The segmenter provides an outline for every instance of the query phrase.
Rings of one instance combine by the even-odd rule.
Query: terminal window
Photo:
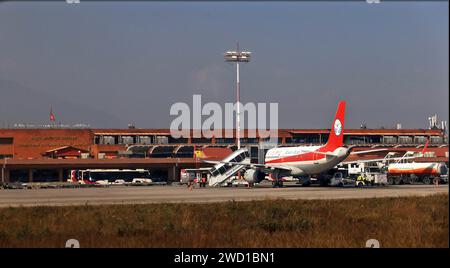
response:
[[[5,138],[0,138],[0,145],[5,144],[13,144],[13,138],[11,137],[7,137]]]

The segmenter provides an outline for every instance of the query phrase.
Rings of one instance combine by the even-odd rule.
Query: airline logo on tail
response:
[[[343,136],[345,120],[345,114],[346,102],[344,101],[340,101],[338,105],[336,113],[330,133],[329,138],[327,143],[324,147],[325,150],[329,150],[331,151],[335,150],[335,149],[343,146]]]
[[[336,136],[339,136],[341,133],[342,129],[342,125],[339,119],[336,119],[334,125],[334,129]]]

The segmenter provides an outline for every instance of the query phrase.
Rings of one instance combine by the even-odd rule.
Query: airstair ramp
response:
[[[209,186],[218,186],[227,180],[234,176],[240,171],[246,167],[243,165],[232,165],[224,163],[220,163],[215,165],[210,171],[211,175],[209,179]],[[235,151],[224,159],[223,158],[222,162],[232,162],[250,164],[250,159],[248,150],[244,148],[240,149]]]

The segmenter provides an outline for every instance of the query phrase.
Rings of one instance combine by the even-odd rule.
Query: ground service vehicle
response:
[[[383,185],[383,186],[388,184],[387,175],[381,168],[377,167],[370,166],[365,168],[363,173],[361,174],[364,178],[366,180],[372,185]]]
[[[421,182],[425,184],[431,184],[435,179],[439,180],[439,183],[448,183],[448,169],[444,163],[421,163],[413,162],[411,163],[393,163],[388,165],[387,170],[388,180],[389,184],[400,184]]]
[[[336,186],[340,187],[349,186],[355,186],[355,180],[350,178],[346,178],[342,172],[338,172],[334,174],[330,181],[330,186]]]

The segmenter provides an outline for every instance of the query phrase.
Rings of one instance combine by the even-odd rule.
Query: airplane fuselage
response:
[[[288,167],[291,171],[285,171],[280,175],[297,177],[302,176],[319,174],[332,168],[344,160],[350,153],[349,149],[345,147],[339,147],[332,151],[325,151],[322,146],[300,146],[298,147],[282,147],[270,149],[267,153],[265,159],[265,164],[276,165],[284,167]],[[328,155],[323,153],[328,153],[334,155]]]

